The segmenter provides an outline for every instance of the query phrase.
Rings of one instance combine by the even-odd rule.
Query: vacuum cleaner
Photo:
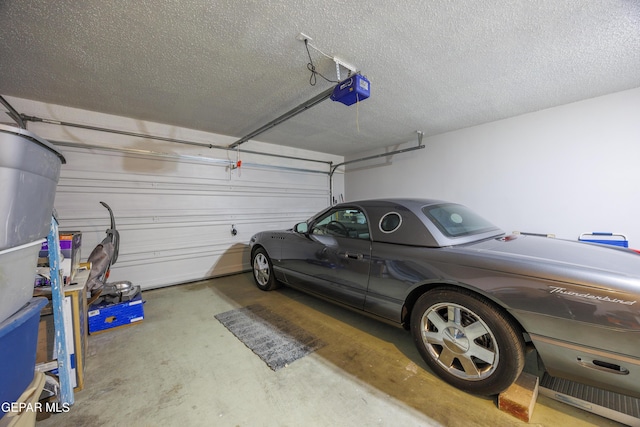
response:
[[[119,251],[120,236],[116,226],[113,211],[107,203],[99,201],[108,211],[110,216],[110,227],[106,231],[106,237],[96,246],[88,257],[91,267],[87,284],[87,289],[91,294],[89,304],[105,301],[109,303],[118,303],[128,301],[134,298],[141,290],[139,286],[133,286],[130,281],[107,282],[110,272],[111,266],[117,262]]]

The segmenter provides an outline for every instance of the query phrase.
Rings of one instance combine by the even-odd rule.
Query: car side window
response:
[[[358,209],[349,208],[351,209],[344,209],[332,210],[323,217],[319,218],[313,225],[311,230],[311,234],[318,235],[326,235],[350,238],[363,239],[368,240],[370,236],[368,223],[366,217],[363,212]]]

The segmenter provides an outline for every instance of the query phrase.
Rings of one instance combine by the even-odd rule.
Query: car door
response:
[[[362,210],[355,208],[341,208],[328,211],[311,223],[307,232],[301,235],[296,244],[290,247],[283,247],[281,265],[285,271],[287,282],[310,292],[362,309],[367,289],[369,276],[371,245],[369,226]]]

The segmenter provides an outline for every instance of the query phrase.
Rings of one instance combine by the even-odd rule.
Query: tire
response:
[[[279,282],[275,279],[272,262],[264,248],[260,247],[253,252],[252,260],[253,276],[258,288],[264,291],[268,291],[276,289],[280,286]]]
[[[520,330],[501,310],[486,299],[467,290],[450,288],[440,288],[425,293],[417,301],[411,313],[411,330],[416,346],[424,360],[437,375],[450,384],[462,390],[473,394],[489,396],[498,394],[510,386],[518,377],[523,369],[525,361],[524,341]]]

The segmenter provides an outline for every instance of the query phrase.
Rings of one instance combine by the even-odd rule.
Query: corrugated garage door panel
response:
[[[96,244],[104,238],[109,222],[108,212],[98,202],[103,201],[111,206],[121,238],[120,255],[112,270],[111,280],[128,280],[145,288],[159,287],[243,271],[249,268],[248,240],[256,232],[267,229],[290,228],[297,222],[306,219],[329,204],[328,174],[298,169],[246,164],[238,170],[230,170],[227,163],[193,156],[159,156],[107,150],[60,147],[67,160],[58,185],[55,204],[62,230],[79,230],[83,232],[82,259],[86,259]],[[235,237],[231,233],[232,224],[239,231]],[[288,165],[295,165],[295,160],[287,160]]]

